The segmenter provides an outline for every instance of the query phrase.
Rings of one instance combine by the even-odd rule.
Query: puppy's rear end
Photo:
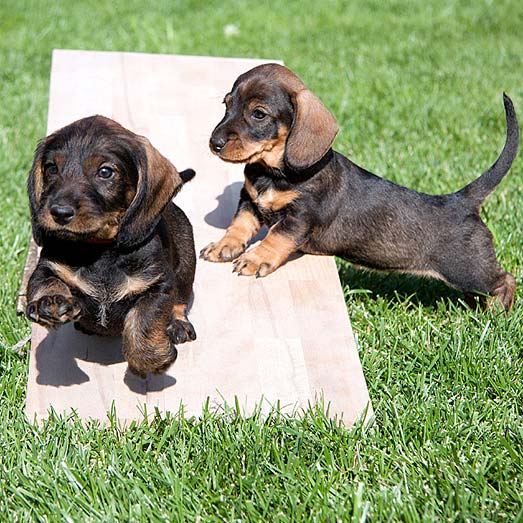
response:
[[[479,214],[481,207],[485,200],[494,190],[508,172],[517,154],[519,145],[519,127],[514,107],[510,98],[504,92],[503,97],[506,116],[506,125],[507,129],[505,145],[499,157],[488,170],[475,180],[456,193],[461,205],[469,210],[477,224],[470,235],[463,234],[463,240],[469,242],[471,249],[475,248],[478,252],[478,266],[471,266],[470,260],[463,260],[462,272],[470,274],[469,288],[491,295],[488,301],[488,307],[494,306],[496,298],[500,301],[506,311],[510,311],[513,305],[516,285],[515,277],[502,269],[497,261],[494,250],[492,234],[486,225],[482,221]],[[460,260],[448,260],[452,264],[460,263]]]

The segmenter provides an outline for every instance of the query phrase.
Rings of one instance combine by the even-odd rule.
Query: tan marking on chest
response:
[[[74,270],[70,267],[60,263],[48,261],[47,264],[60,279],[69,286],[74,288],[100,302],[108,304],[120,301],[131,295],[141,294],[161,279],[162,275],[160,274],[150,278],[146,278],[142,276],[133,276],[125,275],[124,281],[114,289],[106,287],[96,286],[81,276],[79,270]]]
[[[268,189],[262,193],[258,193],[256,189],[247,178],[245,181],[245,188],[253,201],[255,203],[262,209],[268,209],[274,211],[279,211],[288,205],[298,197],[299,193],[294,190],[279,191],[272,188]]]
[[[81,291],[84,294],[96,298],[99,296],[100,292],[95,286],[85,279],[80,276],[79,272],[66,265],[51,261],[47,261],[48,267],[65,283],[69,286]]]
[[[112,295],[112,301],[120,301],[131,295],[135,295],[144,293],[148,289],[161,279],[162,275],[159,274],[152,278],[146,278],[142,276],[132,276],[126,275],[123,283],[119,285]]]

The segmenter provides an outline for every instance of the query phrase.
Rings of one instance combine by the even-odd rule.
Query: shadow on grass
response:
[[[439,303],[450,300],[455,303],[463,303],[463,294],[435,280],[419,278],[409,275],[371,271],[356,269],[347,262],[337,259],[338,270],[342,286],[350,291],[364,291],[369,298],[374,300],[378,297],[382,297],[392,303],[404,303],[408,301],[414,305],[421,305],[425,307],[437,308]]]

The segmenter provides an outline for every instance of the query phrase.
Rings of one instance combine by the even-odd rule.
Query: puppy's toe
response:
[[[188,341],[194,341],[196,338],[196,333],[194,328],[190,322],[179,319],[172,318],[171,322],[167,328],[167,333],[170,339],[176,344],[184,343]]]
[[[242,255],[233,262],[234,264],[233,271],[239,275],[248,276],[264,277],[274,271],[276,267],[269,262],[260,257],[256,252],[256,248]]]
[[[245,244],[224,244],[218,256],[224,261],[231,261],[237,258],[245,249]]]
[[[230,239],[223,238],[221,241],[215,243],[211,243],[200,251],[200,258],[214,262],[225,262],[230,261],[238,257],[245,250],[246,244]]]
[[[256,276],[257,278],[264,277],[273,272],[274,268],[271,264],[264,262],[259,265],[258,271],[257,269]]]
[[[202,249],[201,249],[199,257],[202,259],[205,259],[209,261],[209,257],[215,248],[216,244],[215,242],[211,242],[211,243]]]

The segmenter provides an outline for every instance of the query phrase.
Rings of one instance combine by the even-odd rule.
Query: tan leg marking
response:
[[[296,251],[297,247],[293,239],[287,236],[270,231],[266,238],[255,248],[241,255],[234,263],[234,267],[233,271],[241,275],[263,277],[271,273],[284,263],[291,254]]]
[[[172,312],[173,316],[177,319],[187,321],[187,305],[185,304],[175,304],[173,307]]]
[[[233,260],[241,254],[245,249],[248,243],[257,233],[261,227],[259,220],[251,213],[245,210],[240,212],[233,220],[222,239],[205,247],[200,253],[200,257],[209,261],[216,262],[224,262]]]
[[[70,267],[66,265],[50,261],[46,261],[47,266],[63,281],[68,285],[81,291],[82,293],[92,297],[98,296],[99,292],[94,285],[93,285],[88,281],[82,278],[77,271],[75,271]]]

